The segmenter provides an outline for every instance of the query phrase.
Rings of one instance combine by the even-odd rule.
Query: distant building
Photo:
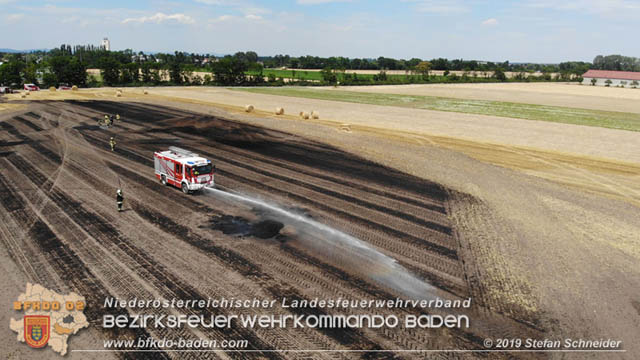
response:
[[[582,84],[587,85],[611,86],[614,87],[620,86],[621,87],[640,87],[640,72],[617,71],[601,70],[589,70],[581,76],[584,78]]]
[[[109,39],[105,37],[102,41],[101,43],[101,47],[104,49],[108,51],[110,51],[110,43]]]

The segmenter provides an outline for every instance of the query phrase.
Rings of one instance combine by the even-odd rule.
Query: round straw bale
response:
[[[253,111],[254,110],[254,106],[250,104],[245,106],[245,111],[249,113]]]
[[[77,85],[73,85],[71,89],[73,91],[77,91],[78,90],[78,86]]]
[[[53,86],[52,85],[49,89],[49,91],[54,92],[56,91],[56,88]]]
[[[278,115],[283,115],[284,113],[284,108],[280,107],[277,107],[275,111],[275,114]]]
[[[310,116],[309,113],[305,112],[303,112],[302,117],[304,119],[309,119]]]
[[[26,94],[24,93],[22,93],[21,96],[21,98],[26,98]]]
[[[312,110],[311,117],[314,119],[319,119],[320,115],[319,112],[314,110],[313,112]]]

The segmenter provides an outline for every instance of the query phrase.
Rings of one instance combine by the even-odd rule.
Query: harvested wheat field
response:
[[[364,86],[342,87],[336,88],[362,92],[436,96],[472,99],[504,101],[522,103],[563,106],[569,107],[616,111],[640,113],[640,89],[622,88],[581,85],[574,83],[555,83],[542,82],[538,83],[485,83],[409,85]],[[325,88],[329,90],[334,90],[334,88]]]
[[[581,353],[486,352],[485,338],[621,340],[621,352],[597,354],[597,358],[634,359],[640,352],[637,336],[640,315],[640,131],[486,115],[317,99],[209,87],[173,88],[125,89],[118,98],[114,89],[32,93],[27,99],[8,95],[9,104],[21,105],[0,111],[0,254],[3,273],[12,274],[0,281],[4,302],[13,301],[29,281],[62,292],[74,291],[88,298],[87,317],[92,326],[73,340],[74,349],[100,349],[102,339],[139,337],[247,339],[250,352],[198,354],[215,358],[423,358],[422,352],[360,352],[352,350],[411,349],[457,349],[478,351],[434,353],[434,358],[585,358]],[[120,331],[99,328],[106,296],[125,298],[258,298],[267,300],[329,298],[368,299],[423,298],[472,299],[472,308],[461,310],[472,318],[469,329],[247,329],[144,329]],[[199,153],[216,164],[216,190],[187,196],[178,189],[161,185],[154,175],[153,152],[176,146]],[[528,100],[544,106],[563,85],[526,84],[517,91],[541,94]],[[282,314],[362,314],[366,309],[303,309],[274,307],[271,312]],[[17,358],[29,353],[15,341],[15,334],[3,327],[0,345]],[[135,358],[184,358],[179,352],[135,353]],[[377,310],[381,315],[421,315],[420,310],[406,308]],[[109,128],[98,127],[95,120],[117,112],[122,118]],[[116,212],[115,191],[121,181],[125,194],[125,212]],[[475,93],[480,100],[508,90],[501,85]],[[335,349],[339,352],[277,352],[273,349]],[[563,103],[550,105],[578,107],[578,89]],[[624,94],[617,99],[631,110],[637,101]],[[300,110],[322,113],[319,119],[299,117]],[[204,315],[229,314],[229,309],[204,310]],[[597,110],[608,110],[605,95],[600,95]],[[130,353],[110,352],[99,356],[126,358]],[[234,313],[257,314],[261,309],[233,309]],[[119,142],[114,152],[108,148],[111,135]],[[86,353],[70,352],[69,358],[86,358]],[[634,114],[621,119],[633,127]],[[313,223],[331,227],[331,236]],[[398,87],[395,92],[424,90]],[[287,109],[283,115],[274,115],[275,108]],[[295,213],[297,218],[282,216],[280,212]]]

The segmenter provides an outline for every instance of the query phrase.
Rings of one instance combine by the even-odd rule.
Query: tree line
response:
[[[619,55],[609,55],[605,56],[599,55],[594,58],[593,62],[592,69],[602,70],[631,71],[640,72],[640,59],[635,57],[631,57]]]
[[[319,84],[369,84],[490,81],[574,80],[590,68],[613,70],[640,71],[640,63],[637,58],[614,55],[596,57],[592,63],[582,62],[566,62],[555,64],[511,63],[507,61],[499,63],[470,60],[437,58],[429,60],[414,58],[408,60],[383,57],[375,59],[306,56],[292,57],[288,55],[260,56],[255,52],[249,51],[218,57],[211,54],[199,54],[183,52],[147,54],[130,50],[108,51],[101,47],[90,45],[73,46],[64,44],[58,48],[47,51],[36,51],[24,54],[0,54],[3,63],[0,67],[0,84],[19,87],[24,83],[33,83],[46,87],[63,84],[76,85],[80,87],[105,86],[176,85],[279,85],[285,83],[283,78],[276,79],[272,74],[263,75],[264,68],[323,69]],[[371,76],[350,75],[346,70],[379,70],[378,74]],[[386,70],[404,70],[407,75],[402,77],[387,75]],[[294,83],[301,85],[315,85],[319,83],[295,78]],[[87,75],[87,69],[100,69],[100,76]],[[534,78],[526,75],[533,72],[543,72],[543,76]],[[444,76],[433,76],[433,70],[444,70]],[[509,80],[504,74],[509,71],[518,73]],[[478,77],[477,72],[491,72],[490,76]],[[463,71],[462,76],[451,72],[453,71]],[[561,74],[553,78],[549,73]],[[204,76],[193,73],[206,72]]]
[[[258,58],[266,68],[277,68],[281,67],[297,69],[322,69],[326,68],[346,70],[403,70],[408,72],[414,70],[417,65],[425,61],[430,62],[432,70],[455,71],[475,71],[486,72],[499,70],[513,72],[532,72],[565,73],[580,75],[590,68],[591,63],[575,61],[556,64],[518,63],[502,62],[486,62],[474,60],[435,58],[430,60],[417,58],[407,60],[382,57],[375,59],[336,57],[325,58],[314,56],[291,57],[287,55],[277,55],[272,57],[262,57]]]

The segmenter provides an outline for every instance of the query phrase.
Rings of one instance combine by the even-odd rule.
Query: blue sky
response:
[[[114,50],[130,48],[136,51],[170,51],[177,50],[202,53],[233,53],[237,51],[255,50],[260,56],[277,54],[362,57],[429,58],[439,57],[518,62],[558,62],[572,60],[590,61],[598,54],[620,54],[640,57],[640,0],[532,0],[512,1],[494,0],[390,0],[384,1],[346,0],[285,0],[281,1],[223,0],[78,1],[72,0],[31,1],[26,0],[0,0],[0,48],[28,49],[57,47],[61,44],[98,44],[103,37],[108,36]]]

